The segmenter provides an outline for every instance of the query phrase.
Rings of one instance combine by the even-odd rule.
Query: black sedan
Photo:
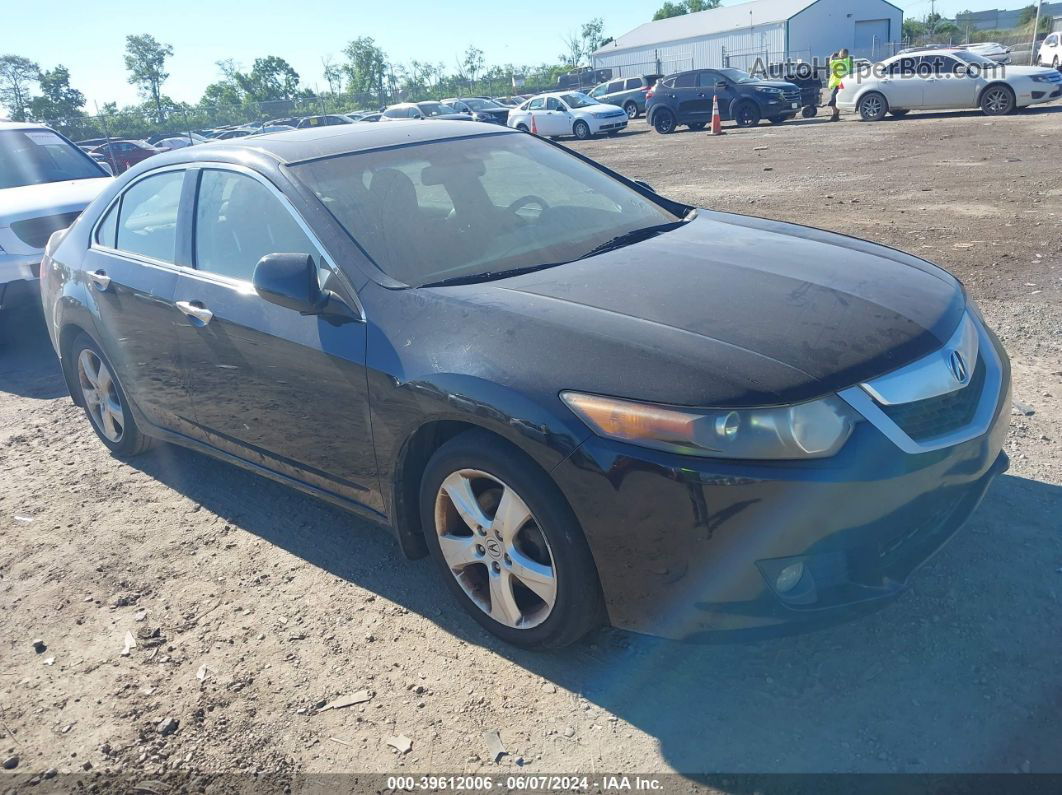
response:
[[[157,155],[113,182],[68,231],[52,237],[41,274],[44,309],[69,389],[104,444],[119,457],[142,452],[158,439],[194,448],[288,484],[389,527],[406,556],[432,555],[459,603],[489,630],[516,644],[539,647],[571,643],[600,623],[672,637],[770,626],[859,611],[886,602],[972,512],[994,476],[1004,469],[1010,376],[1007,355],[955,278],[921,259],[863,241],[805,227],[695,208],[670,200],[558,145],[492,124],[399,122],[290,132]]]

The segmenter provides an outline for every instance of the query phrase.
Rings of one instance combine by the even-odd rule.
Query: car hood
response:
[[[781,89],[787,91],[799,90],[798,86],[792,83],[784,81],[775,81],[761,80],[753,83],[746,83],[740,85],[749,86],[755,88],[772,88]]]
[[[0,225],[7,225],[14,221],[82,210],[113,180],[112,176],[86,179],[53,182],[9,188],[0,190]]]
[[[497,329],[507,326],[497,309],[510,316],[526,344],[518,345],[529,369],[557,378],[557,386],[664,403],[709,406],[767,405],[812,399],[898,368],[942,346],[958,325],[966,302],[955,278],[924,261],[889,248],[819,230],[748,217],[703,211],[687,225],[649,240],[582,260],[516,277],[472,285],[431,289],[490,308]]]
[[[617,115],[621,114],[626,115],[622,108],[614,104],[600,103],[596,103],[596,104],[576,109],[575,112],[598,113],[613,113]]]

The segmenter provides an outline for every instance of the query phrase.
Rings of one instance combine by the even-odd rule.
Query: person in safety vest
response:
[[[836,103],[837,94],[844,77],[852,73],[854,66],[853,59],[846,48],[842,48],[839,52],[830,57],[828,68],[829,75],[828,86],[831,95],[827,106],[832,108],[831,122],[840,120],[840,112]]]

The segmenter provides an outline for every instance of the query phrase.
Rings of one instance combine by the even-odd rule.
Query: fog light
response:
[[[775,586],[778,593],[785,593],[791,590],[800,582],[803,577],[804,571],[804,564],[802,561],[790,565],[781,570],[776,579]]]

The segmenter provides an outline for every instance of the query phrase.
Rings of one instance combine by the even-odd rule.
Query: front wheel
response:
[[[817,114],[817,108],[813,105],[808,105],[803,107],[801,114],[803,118],[814,118]]]
[[[589,126],[586,121],[579,120],[574,123],[573,128],[573,135],[580,140],[587,140],[591,138],[592,134]]]
[[[634,101],[629,101],[624,104],[623,108],[629,119],[636,119],[639,114],[639,110],[637,105]]]
[[[1015,109],[1016,104],[1014,92],[1008,85],[993,85],[985,90],[981,99],[980,106],[983,113],[990,116],[1007,115]]]
[[[70,365],[75,368],[77,386],[81,402],[95,432],[112,453],[120,457],[132,457],[152,447],[152,440],[140,432],[135,422],[125,393],[112,366],[95,342],[85,334],[80,334],[70,347],[71,358]]]
[[[674,114],[667,110],[660,110],[653,115],[652,120],[652,124],[655,130],[661,134],[669,134],[674,132],[676,127],[676,120]]]
[[[603,607],[596,569],[574,514],[552,480],[519,450],[497,437],[482,431],[469,431],[450,440],[433,455],[422,478],[420,501],[424,530],[430,552],[443,572],[444,579],[464,609],[488,630],[509,643],[529,648],[546,648],[570,645],[602,622]]]
[[[877,92],[870,92],[862,97],[858,104],[858,111],[862,119],[870,122],[879,121],[884,118],[888,110],[888,104],[886,98],[881,94]]]
[[[761,117],[760,112],[756,105],[750,102],[746,102],[739,105],[734,112],[734,118],[735,124],[739,127],[753,127],[759,124]]]

